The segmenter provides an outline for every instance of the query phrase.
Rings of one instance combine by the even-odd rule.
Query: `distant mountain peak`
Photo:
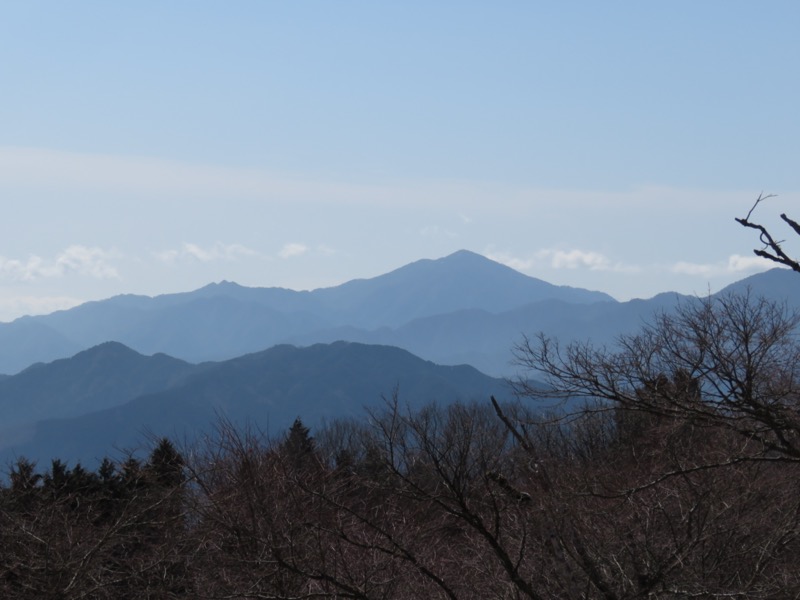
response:
[[[372,281],[385,279],[399,273],[411,273],[426,270],[464,272],[473,269],[487,270],[492,269],[496,271],[510,273],[521,278],[534,279],[505,265],[476,252],[464,249],[460,249],[450,254],[435,259],[425,258],[414,261],[371,279],[356,281]]]
[[[96,353],[108,353],[112,352],[130,354],[140,354],[123,343],[116,341],[110,340],[97,344],[77,354]]]
[[[483,255],[467,249],[461,249],[442,257],[433,259],[427,258],[420,259],[412,262],[398,269],[424,264],[438,264],[442,265],[458,263],[467,264],[501,264]]]
[[[97,359],[110,360],[119,360],[128,357],[137,357],[144,358],[144,355],[119,342],[113,341],[106,341],[76,353],[69,357],[56,359],[52,361],[40,361],[32,364],[20,372],[22,373],[56,364],[62,364],[70,362],[80,362],[86,360],[93,361]]]
[[[543,281],[525,274],[503,263],[479,253],[469,250],[461,249],[434,261],[439,263],[451,265],[457,264],[467,266],[491,268],[515,273],[532,279],[536,279],[539,281]],[[556,287],[564,287],[562,286],[553,286]]]
[[[464,249],[460,249],[438,260],[461,259],[472,259],[491,260],[483,255],[470,250]]]
[[[212,282],[199,289],[204,290],[224,290],[228,289],[233,290],[241,289],[245,287],[233,281],[226,280],[222,280],[218,282]]]

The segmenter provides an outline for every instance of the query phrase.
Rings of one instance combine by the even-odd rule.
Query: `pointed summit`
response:
[[[615,301],[605,293],[553,285],[521,273],[481,255],[467,250],[460,250],[440,259],[422,259],[372,279],[351,281],[337,287],[318,290],[313,292],[345,314],[350,322],[363,327],[396,326],[416,318],[478,307],[489,312],[499,312],[546,299],[553,299],[577,304]]]

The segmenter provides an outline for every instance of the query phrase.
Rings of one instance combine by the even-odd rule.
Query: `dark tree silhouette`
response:
[[[175,487],[181,484],[185,480],[184,471],[184,462],[183,458],[168,438],[161,438],[152,451],[145,469],[146,475],[152,478],[158,484],[165,487]]]
[[[282,445],[281,449],[292,466],[297,469],[306,469],[318,463],[315,450],[316,450],[315,440],[310,434],[310,430],[303,424],[301,418],[297,417],[290,428]]]
[[[759,232],[759,238],[764,247],[758,249],[754,249],[754,254],[758,256],[788,267],[800,273],[800,262],[796,259],[787,254],[783,247],[784,241],[775,239],[766,227],[751,220],[752,215],[759,204],[768,199],[774,197],[774,195],[766,195],[760,194],[746,216],[742,218],[734,219],[744,227],[753,229]],[[800,223],[790,218],[784,212],[779,216],[791,229],[796,235],[800,236]]]

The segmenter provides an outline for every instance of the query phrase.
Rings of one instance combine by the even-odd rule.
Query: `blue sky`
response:
[[[800,213],[800,69],[800,4],[793,2],[350,2],[40,2],[29,0],[0,7],[0,187],[6,215],[0,222],[0,320],[122,293],[154,294],[188,290],[225,278],[245,284],[309,289],[376,275],[420,258],[436,258],[466,247],[551,282],[603,290],[622,300],[669,290],[702,294],[764,268],[750,254],[756,240],[732,220],[746,212],[760,191],[779,194],[759,208],[758,218],[777,229],[779,212]]]

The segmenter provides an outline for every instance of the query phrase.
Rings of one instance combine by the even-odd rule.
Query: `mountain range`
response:
[[[513,377],[512,348],[524,335],[542,332],[565,341],[586,338],[597,344],[611,344],[620,333],[635,331],[657,311],[668,311],[691,298],[668,292],[649,299],[620,302],[600,292],[551,285],[470,252],[464,251],[436,260],[421,260],[373,279],[355,280],[336,287],[300,292],[279,288],[249,288],[225,281],[190,292],[153,297],[125,295],[42,316],[21,318],[0,326],[0,408],[0,460],[22,455],[37,459],[96,460],[107,454],[135,449],[148,435],[189,439],[208,432],[219,419],[252,424],[275,436],[299,416],[308,424],[361,413],[398,389],[402,402],[416,405],[428,402],[511,397],[509,387],[499,376]],[[777,268],[737,282],[719,293],[749,289],[798,308],[800,276]]]
[[[42,316],[20,318],[11,323],[0,324],[0,372],[11,374],[37,362],[65,357],[108,340],[118,341],[146,355],[161,352],[192,362],[228,359],[283,343],[309,343],[351,338],[340,333],[352,328],[354,339],[370,332],[401,327],[416,320],[475,308],[497,314],[538,300],[554,299],[569,303],[614,302],[607,294],[549,284],[470,252],[462,251],[438,260],[421,260],[375,278],[348,282],[336,287],[301,292],[279,288],[248,288],[229,282],[214,283],[192,292],[151,297],[123,295]]]
[[[302,292],[279,288],[248,288],[229,282],[211,284],[191,292],[152,297],[123,295],[42,316],[25,317],[0,325],[0,373],[14,374],[36,362],[46,362],[66,357],[106,341],[117,341],[143,354],[163,353],[190,362],[219,361],[262,350],[277,344],[309,345],[343,340],[400,347],[441,365],[470,364],[492,376],[514,376],[511,349],[524,335],[542,331],[565,340],[589,338],[600,344],[609,343],[620,333],[636,330],[654,311],[667,310],[683,299],[679,294],[666,293],[647,300],[617,301],[604,293],[554,285],[525,275],[473,252],[461,251],[437,260],[421,260],[375,278],[351,281],[335,287]],[[800,297],[800,277],[786,270],[778,269],[747,278],[729,288],[750,286],[762,293],[791,301]]]

